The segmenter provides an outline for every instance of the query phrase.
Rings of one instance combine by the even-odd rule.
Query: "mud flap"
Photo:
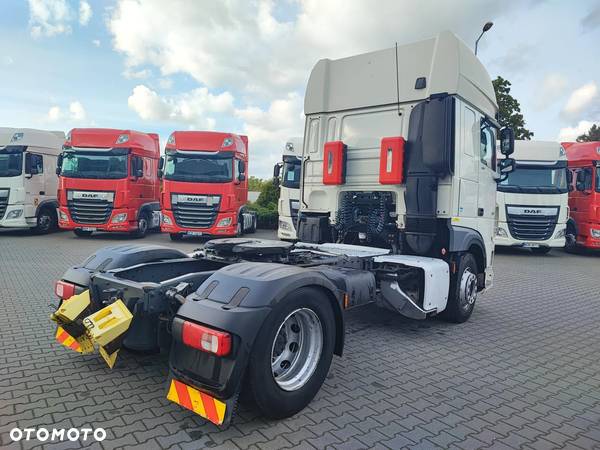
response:
[[[170,378],[167,399],[197,414],[223,429],[228,428],[230,424],[237,406],[239,391],[232,397],[226,400],[219,400],[206,393],[173,378]]]

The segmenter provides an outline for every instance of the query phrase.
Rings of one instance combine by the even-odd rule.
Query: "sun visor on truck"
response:
[[[380,163],[379,180],[380,184],[401,184],[403,180],[404,153],[405,139],[402,137],[386,137],[381,139],[380,156]]]
[[[347,146],[341,141],[332,141],[324,144],[323,165],[323,184],[328,185],[339,185],[345,183],[346,169],[346,160]]]

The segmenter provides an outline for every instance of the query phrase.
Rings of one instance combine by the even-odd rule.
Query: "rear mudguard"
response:
[[[198,323],[229,332],[233,338],[231,355],[220,357],[196,350],[183,344],[179,333],[173,332],[173,345],[170,355],[170,369],[173,377],[206,391],[220,399],[227,399],[237,394],[257,335],[274,306],[285,300],[288,294],[302,287],[313,286],[322,289],[330,299],[335,314],[337,327],[335,353],[341,356],[344,339],[344,327],[342,309],[345,291],[344,287],[336,284],[343,284],[343,280],[331,280],[326,276],[327,270],[321,272],[319,267],[309,268],[279,264],[250,262],[230,265],[217,271],[202,284],[194,294],[189,295],[177,313],[178,318]]]

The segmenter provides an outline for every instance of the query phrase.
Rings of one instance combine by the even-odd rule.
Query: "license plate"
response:
[[[92,231],[92,232],[97,230],[96,228],[92,227],[82,227],[81,230],[84,231]]]
[[[525,248],[538,248],[539,246],[539,244],[531,243],[524,243],[523,246]]]
[[[203,234],[203,232],[197,232],[193,231],[195,232],[187,232],[187,235],[192,236],[202,236]]]
[[[226,403],[219,400],[201,391],[172,378],[170,385],[167,399],[183,407],[192,411],[217,425],[222,425],[225,419],[225,415],[227,407]]]

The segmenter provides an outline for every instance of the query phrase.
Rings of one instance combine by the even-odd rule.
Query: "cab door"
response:
[[[574,188],[569,197],[573,200],[570,202],[571,210],[571,215],[577,224],[582,224],[590,221],[592,197],[592,189],[593,171],[591,167],[580,167],[575,169],[574,176]]]
[[[459,168],[460,174],[458,216],[466,218],[477,218],[478,194],[479,166],[479,127],[478,116],[474,110],[466,105],[459,103],[461,109],[460,114],[461,115]]]
[[[25,155],[25,180],[26,202],[27,204],[25,213],[26,217],[34,217],[38,206],[46,197],[48,193],[45,191],[44,172],[44,155],[34,151],[27,151]]]
[[[479,130],[479,150],[478,173],[478,191],[477,208],[478,230],[484,240],[486,247],[488,265],[491,261],[494,247],[493,241],[496,223],[497,186],[496,177],[496,129],[482,117],[478,124]]]

